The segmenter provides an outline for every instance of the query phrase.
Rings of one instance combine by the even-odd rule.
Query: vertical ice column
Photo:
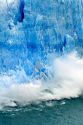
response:
[[[74,0],[75,1],[73,5],[72,3],[72,16],[74,29],[75,30],[78,37],[78,40],[83,40],[83,34],[82,21],[83,17],[82,16],[83,6],[81,0],[77,0],[77,2]]]

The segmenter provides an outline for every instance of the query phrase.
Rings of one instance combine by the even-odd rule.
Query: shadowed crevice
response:
[[[25,5],[24,0],[20,0],[19,10],[20,16],[19,18],[19,22],[23,22],[24,16],[24,7]]]

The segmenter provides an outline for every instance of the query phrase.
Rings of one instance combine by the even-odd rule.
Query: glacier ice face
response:
[[[2,4],[0,4],[0,72],[6,72],[11,69],[17,69],[17,66],[21,67],[22,66],[28,74],[32,74],[34,69],[34,65],[37,65],[37,62],[43,62],[39,65],[45,65],[47,62],[47,57],[48,53],[56,53],[61,54],[69,52],[73,50],[73,49],[78,51],[82,53],[83,41],[83,0],[28,0],[4,0],[0,0]],[[38,70],[46,70],[44,69],[38,68],[40,69]]]
[[[32,29],[32,31],[37,32],[35,35],[35,36],[37,35],[38,42],[38,45],[40,41],[40,45],[42,43],[43,48],[47,47],[53,47],[50,49],[53,49],[54,47],[55,50],[62,51],[64,46],[67,44],[67,46],[72,46],[69,44],[74,44],[75,41],[79,41],[83,40],[83,28],[82,24],[83,20],[83,1],[77,0],[79,1],[73,0],[64,0],[66,1],[59,0],[53,1],[55,0],[44,0],[46,1],[39,0],[41,1],[35,0],[36,1],[27,2],[27,0],[26,0],[25,9],[25,16],[26,26],[27,26],[29,30]],[[32,34],[31,31],[30,31],[31,35]],[[36,34],[38,33],[39,35],[39,36]],[[67,39],[71,38],[70,39],[70,40]],[[70,43],[68,42],[69,40],[70,42]]]

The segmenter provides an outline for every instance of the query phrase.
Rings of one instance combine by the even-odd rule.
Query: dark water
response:
[[[0,125],[83,125],[83,99],[81,98],[77,98],[79,99],[64,100],[58,101],[46,102],[38,104],[30,105],[26,107],[22,108],[16,108],[12,109],[10,108],[5,111],[5,110],[0,112]]]

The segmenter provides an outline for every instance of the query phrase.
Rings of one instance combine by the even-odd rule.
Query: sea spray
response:
[[[19,104],[20,105],[25,105],[38,101],[53,100],[57,100],[65,98],[72,98],[81,96],[83,92],[83,76],[82,78],[83,70],[83,59],[78,57],[76,53],[74,52],[69,54],[61,57],[54,57],[54,58],[51,62],[49,67],[48,68],[49,71],[48,78],[47,80],[38,79],[37,81],[36,79],[25,83],[21,83],[17,82],[19,78],[18,74],[17,77],[13,75],[16,75],[16,73],[11,75],[12,76],[7,76],[7,74],[0,76],[0,90],[1,88],[0,95],[1,99],[0,101],[0,105],[7,106],[15,106]],[[20,72],[20,74],[23,74],[25,72]],[[50,73],[51,75],[50,80],[49,77]]]

